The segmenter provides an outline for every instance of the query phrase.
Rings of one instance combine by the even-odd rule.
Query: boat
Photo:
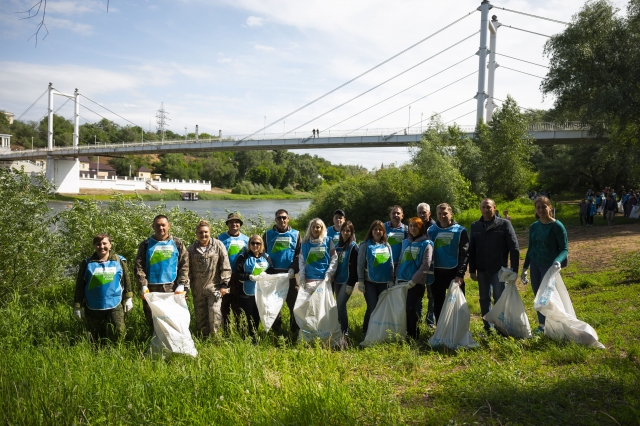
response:
[[[198,192],[181,192],[181,199],[184,201],[197,201],[198,199]]]

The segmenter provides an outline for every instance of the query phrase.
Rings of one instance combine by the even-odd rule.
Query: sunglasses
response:
[[[260,246],[263,244],[261,243],[256,241],[252,241],[250,244],[253,246]]]
[[[285,220],[289,217],[285,216],[279,216],[277,217],[276,218],[276,219],[281,220]]]

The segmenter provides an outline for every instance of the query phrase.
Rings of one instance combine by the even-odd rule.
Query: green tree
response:
[[[53,119],[53,138],[55,142],[55,146],[71,146],[73,143],[73,136],[74,126],[70,121],[61,116],[54,114]],[[48,117],[45,117],[39,122],[38,131],[42,140],[47,141],[48,135]]]

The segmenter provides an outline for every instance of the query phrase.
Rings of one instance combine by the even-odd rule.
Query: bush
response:
[[[295,191],[293,187],[294,186],[288,185],[283,189],[283,192],[286,194],[292,195],[296,192]]]
[[[234,186],[232,190],[232,194],[253,195],[255,191],[255,187],[254,186],[251,182],[247,181],[242,181],[240,182],[239,182]]]

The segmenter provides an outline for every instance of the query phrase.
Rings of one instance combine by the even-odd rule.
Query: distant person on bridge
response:
[[[417,207],[417,213],[424,225],[424,232],[426,236],[428,230],[431,225],[435,225],[436,221],[432,217],[429,204],[422,202]],[[428,306],[426,320],[427,326],[432,329],[435,325],[434,300],[431,286],[427,285],[426,290],[428,301]],[[418,316],[418,320],[420,323],[422,316],[422,309],[423,301],[422,298],[416,302],[416,312]]]
[[[201,220],[196,227],[195,231],[197,240],[188,247],[189,259],[189,280],[192,292],[197,331],[204,339],[212,333],[217,333],[224,324],[222,308],[223,297],[228,294],[229,282],[231,275],[231,268],[226,248],[220,240],[211,237],[210,230],[210,225],[207,221]]]
[[[493,303],[496,304],[505,288],[505,282],[499,282],[498,273],[502,267],[508,267],[510,262],[511,268],[517,275],[519,264],[519,247],[516,235],[510,221],[496,216],[496,208],[494,200],[487,198],[480,203],[481,218],[472,223],[470,231],[469,254],[469,270],[471,279],[478,282],[481,313],[483,318],[491,309],[491,294],[493,290]],[[483,319],[485,331],[490,332],[493,326]]]
[[[102,233],[93,237],[93,243],[95,250],[91,257],[86,258],[80,265],[76,281],[74,300],[74,315],[78,320],[82,320],[84,307],[84,317],[92,338],[96,343],[101,338],[113,335],[119,339],[123,338],[126,332],[125,315],[133,309],[132,299],[133,295],[125,258],[111,251],[111,239],[108,234]]]
[[[289,322],[290,322],[291,340],[296,340],[295,334],[300,330],[294,318],[293,311],[299,288],[295,276],[299,269],[299,264],[298,259],[301,248],[300,233],[289,226],[289,217],[288,212],[284,209],[278,209],[275,214],[275,224],[272,229],[267,230],[263,237],[266,253],[270,256],[274,269],[275,273],[289,273],[289,289],[286,300],[290,315]],[[281,335],[282,331],[282,321],[280,313],[272,325],[273,331]]]
[[[333,247],[335,247],[338,243],[340,235],[340,231],[342,226],[345,222],[345,212],[341,209],[336,209],[333,215],[333,225],[327,231],[327,235],[330,239]]]
[[[464,277],[467,269],[468,259],[469,237],[466,229],[454,220],[451,206],[445,202],[437,206],[438,222],[428,229],[429,238],[434,244],[434,281],[432,288],[434,299],[434,310],[437,324],[446,298],[446,294],[451,282],[455,280],[459,285],[464,295],[465,289]]]
[[[232,273],[235,270],[237,256],[247,249],[249,240],[248,236],[240,232],[243,222],[241,215],[237,212],[229,213],[226,223],[228,230],[217,237],[223,243],[226,248]],[[221,309],[224,327],[228,327],[230,312],[232,307],[236,316],[239,312],[235,302],[239,294],[240,288],[240,283],[232,276],[227,293],[222,293],[222,302]]]
[[[532,224],[529,229],[529,241],[521,278],[523,284],[528,284],[527,271],[531,266],[531,286],[535,297],[537,293],[543,278],[549,269],[553,268],[559,270],[567,260],[568,250],[568,240],[566,230],[561,222],[553,218],[551,214],[552,206],[550,199],[541,195],[534,202],[537,221]],[[545,316],[537,312],[539,326],[536,333],[543,333],[545,325]]]
[[[312,129],[313,138],[316,138],[316,130],[314,129]]]
[[[152,226],[155,233],[139,245],[135,266],[135,275],[143,298],[149,292],[171,293],[183,294],[187,297],[189,282],[189,258],[187,249],[181,239],[173,237],[169,232],[170,224],[166,215],[158,215],[154,218]],[[143,307],[148,323],[152,328],[152,312],[147,302],[143,300]]]

